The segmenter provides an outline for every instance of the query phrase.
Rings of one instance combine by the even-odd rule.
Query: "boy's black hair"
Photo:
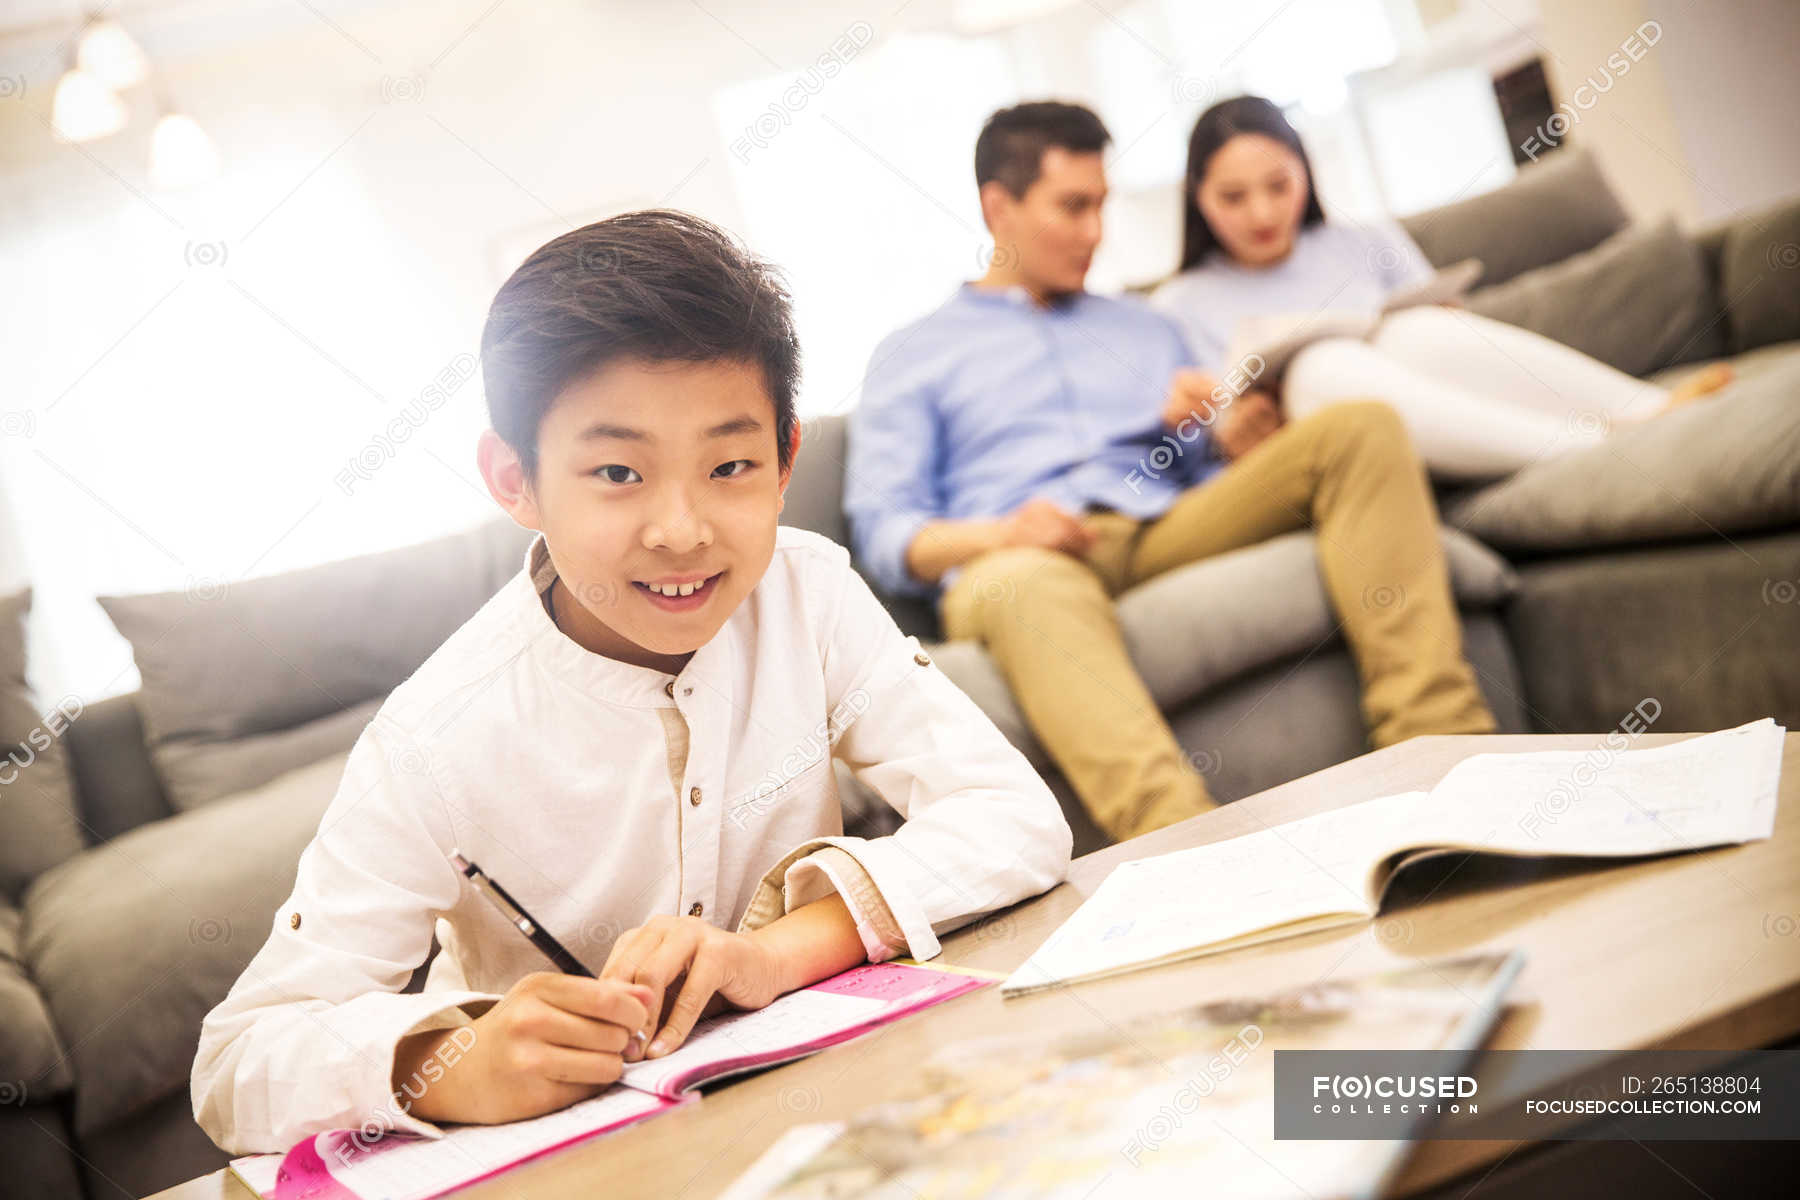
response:
[[[1043,154],[1053,146],[1080,153],[1098,153],[1111,142],[1110,134],[1098,116],[1085,106],[1055,101],[1026,102],[997,111],[987,119],[977,139],[975,150],[975,171],[978,188],[990,181],[1000,182],[1012,196],[1022,198],[1040,174]]]
[[[482,335],[481,354],[486,400],[493,429],[519,456],[529,479],[537,478],[539,427],[554,400],[566,387],[607,364],[628,359],[669,362],[739,361],[760,366],[774,407],[779,466],[789,466],[800,356],[786,284],[773,266],[752,254],[722,229],[696,216],[674,210],[650,209],[612,217],[563,234],[533,252],[501,286],[492,302]]]

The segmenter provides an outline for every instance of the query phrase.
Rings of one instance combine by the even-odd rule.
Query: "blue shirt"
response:
[[[1074,513],[1106,506],[1143,519],[1161,515],[1183,491],[1224,465],[1213,457],[1207,429],[1191,420],[1178,431],[1164,429],[1160,416],[1174,372],[1195,362],[1175,325],[1139,302],[1078,293],[1049,308],[1040,307],[1022,289],[992,290],[963,285],[939,310],[885,338],[872,357],[859,406],[851,418],[845,504],[858,557],[885,589],[897,594],[930,595],[935,588],[912,577],[905,564],[906,548],[929,520],[998,518],[1034,498],[1045,498]]]
[[[1301,228],[1287,257],[1272,265],[1247,268],[1217,249],[1196,265],[1160,286],[1151,297],[1151,305],[1175,320],[1199,360],[1216,372],[1223,369],[1239,323],[1247,318],[1316,313],[1329,310],[1378,311],[1393,290],[1430,280],[1434,272],[1415,243],[1398,224],[1382,222],[1366,226],[1327,222]]]

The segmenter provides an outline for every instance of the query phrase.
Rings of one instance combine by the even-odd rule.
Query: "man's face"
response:
[[[987,216],[995,238],[997,260],[1013,255],[1021,284],[1042,295],[1080,291],[1102,236],[1102,205],[1108,195],[1102,155],[1097,152],[1076,152],[1053,146],[1043,153],[1039,176],[1021,197],[1014,197],[997,183],[986,184]]]
[[[569,386],[558,396],[540,425],[538,478],[530,496],[538,527],[545,535],[557,573],[580,611],[557,610],[558,623],[581,643],[602,654],[658,669],[680,669],[668,660],[689,654],[711,639],[759,580],[770,562],[788,474],[778,468],[775,411],[760,367],[743,362],[667,363],[630,360],[610,364]]]

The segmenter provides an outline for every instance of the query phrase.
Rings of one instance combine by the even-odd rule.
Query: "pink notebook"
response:
[[[231,1161],[231,1170],[265,1200],[424,1200],[473,1183],[550,1152],[697,1100],[694,1088],[717,1079],[800,1058],[988,984],[988,978],[910,963],[865,964],[780,998],[761,1010],[722,1014],[699,1023],[681,1048],[661,1058],[627,1065],[620,1083],[594,1097],[546,1116],[504,1125],[452,1125],[441,1140],[394,1134],[368,1140],[354,1130],[329,1131],[300,1142],[285,1154],[254,1155]]]

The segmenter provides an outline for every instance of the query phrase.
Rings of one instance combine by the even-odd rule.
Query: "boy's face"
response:
[[[612,363],[564,388],[540,423],[538,477],[508,509],[521,524],[543,531],[562,585],[555,595],[558,625],[590,650],[653,669],[678,671],[688,655],[712,638],[760,579],[772,558],[778,518],[790,472],[778,468],[775,410],[758,365],[732,362],[675,363],[630,360]]]

